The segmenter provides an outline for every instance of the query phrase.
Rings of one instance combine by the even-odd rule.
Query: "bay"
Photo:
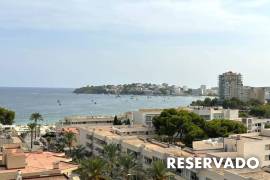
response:
[[[16,124],[27,124],[29,121],[29,116],[34,112],[40,112],[44,118],[43,123],[50,124],[60,120],[66,116],[75,115],[114,115],[130,111],[135,111],[142,108],[169,108],[189,105],[193,100],[202,99],[205,97],[177,96],[141,96],[121,95],[119,98],[114,95],[79,94],[71,93],[75,89],[63,88],[30,88],[0,87],[0,107],[4,107],[16,111],[16,116],[15,120]]]

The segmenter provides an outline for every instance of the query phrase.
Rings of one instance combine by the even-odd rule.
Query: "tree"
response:
[[[244,102],[236,98],[221,100],[220,100],[216,98],[212,99],[208,98],[203,99],[205,100],[201,100],[193,101],[191,104],[191,106],[205,106],[210,107],[217,106],[221,106],[226,109],[231,108],[229,109],[234,109],[247,110],[252,107],[262,105],[262,103],[257,100],[252,99],[247,102]]]
[[[270,128],[270,124],[266,123],[268,124],[265,124],[264,128],[267,129],[269,129]]]
[[[226,137],[230,135],[231,134],[237,134],[246,133],[247,130],[245,126],[240,122],[229,120],[221,119],[223,120],[216,120],[208,121],[206,125],[206,129],[205,130],[208,136],[212,138],[221,137]]]
[[[36,123],[29,123],[28,126],[29,130],[30,128],[31,138],[31,150],[33,147],[33,134],[34,130],[36,127]]]
[[[191,103],[191,106],[208,106],[206,107],[216,106],[220,105],[220,104],[217,98],[212,99],[210,98],[205,98],[204,100],[200,100],[194,101]]]
[[[36,112],[37,113],[32,113],[30,117],[30,119],[32,122],[33,120],[36,125],[35,130],[35,138],[36,140],[37,130],[38,121],[42,121],[43,119],[42,115],[41,114]]]
[[[71,155],[72,148],[74,144],[74,142],[78,141],[76,140],[76,136],[75,133],[74,133],[70,131],[69,131],[65,133],[64,136],[64,141],[67,146],[68,146],[69,150],[69,155]]]
[[[187,131],[183,139],[183,143],[184,142],[186,146],[192,147],[192,142],[195,140],[199,140],[206,139],[208,137],[204,130],[197,126],[193,124],[186,124],[187,128],[186,126],[186,131]]]
[[[85,158],[87,154],[86,148],[84,146],[80,145],[76,147],[71,151],[70,157],[71,156],[73,161],[75,162],[79,162],[85,159]]]
[[[126,119],[128,120],[125,120],[125,125],[130,125],[131,124],[130,119]]]
[[[119,153],[118,148],[116,144],[109,144],[105,145],[103,149],[104,151],[104,159],[106,160],[108,169],[109,175],[111,178],[115,177],[115,173],[114,172],[116,163]]]
[[[239,111],[239,117],[243,118],[247,118],[249,116],[248,113],[248,112],[243,111]]]
[[[159,161],[155,161],[152,163],[152,167],[147,170],[149,176],[154,180],[166,180],[168,177],[168,171],[169,173],[168,169],[167,169],[162,161],[158,160]]]
[[[120,156],[118,160],[119,160],[118,163],[120,169],[120,173],[124,179],[128,180],[130,176],[137,176],[139,170],[141,170],[141,166],[140,165],[137,161],[133,155],[129,154],[124,154]]]
[[[118,119],[116,115],[114,118],[113,125],[122,125],[122,124],[121,120]]]
[[[95,158],[88,159],[81,161],[81,162],[78,169],[75,171],[80,175],[80,179],[85,180],[105,180],[106,178],[105,174],[106,170],[106,162],[102,159],[98,157],[93,157]]]
[[[16,112],[0,107],[0,123],[4,125],[12,125],[14,123],[15,113]]]
[[[153,118],[153,124],[155,127],[158,135],[167,135],[169,138],[169,143],[175,142],[177,138],[187,146],[192,147],[192,142],[195,140],[201,140],[206,139],[209,137],[213,138],[222,137],[226,137],[230,134],[244,133],[246,132],[246,128],[242,123],[230,120],[218,120],[206,121],[202,118],[196,114],[184,110],[168,109],[163,111],[160,115]]]
[[[206,135],[203,130],[205,127],[205,120],[199,116],[193,113],[184,110],[168,109],[163,111],[160,115],[153,118],[153,124],[155,127],[158,134],[159,135],[167,135],[169,138],[169,143],[170,143],[174,142],[177,137],[187,145],[190,145],[192,140],[197,139],[201,139],[206,137]]]
[[[249,113],[250,115],[263,118],[270,118],[270,104],[264,104],[266,105],[261,105],[252,107]]]
[[[64,136],[60,136],[55,143],[53,147],[54,151],[59,152],[63,152],[66,150],[64,150],[66,146],[66,140]]]

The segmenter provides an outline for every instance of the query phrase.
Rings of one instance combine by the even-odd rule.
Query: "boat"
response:
[[[58,98],[57,102],[60,107],[62,105],[60,100]]]

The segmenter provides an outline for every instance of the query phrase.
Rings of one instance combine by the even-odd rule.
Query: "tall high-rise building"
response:
[[[235,98],[242,99],[242,90],[243,88],[242,75],[238,73],[234,73],[230,71],[225,73],[224,73],[221,75],[219,75],[219,95],[220,99],[228,99]]]

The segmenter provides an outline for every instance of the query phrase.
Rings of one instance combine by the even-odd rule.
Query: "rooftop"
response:
[[[56,169],[53,166],[54,163],[58,163],[59,161],[59,166],[58,170],[63,171],[70,169],[75,169],[79,166],[70,163],[70,159],[65,158],[63,153],[42,152],[31,152],[29,153],[24,153],[26,158],[25,161],[27,162],[25,168],[13,169],[6,169],[5,167],[1,167],[0,170],[0,176],[1,178],[1,174],[12,172],[17,172],[17,170],[21,170],[22,174],[34,173],[38,173],[39,172],[44,174],[44,172]],[[10,150],[8,151],[12,151],[14,150]]]
[[[174,146],[170,146],[170,147],[166,144],[165,143],[161,143],[152,139],[147,139],[142,136],[132,135],[120,135],[112,132],[113,127],[107,126],[105,127],[103,126],[99,127],[95,127],[97,128],[89,127],[85,127],[82,129],[86,129],[90,131],[88,132],[94,132],[95,136],[106,137],[106,139],[112,139],[116,140],[121,138],[123,143],[124,143],[137,148],[144,147],[145,150],[150,151],[156,152],[173,155],[176,156],[181,156],[184,154],[188,155],[186,154],[193,155],[190,153],[186,152],[182,152],[182,150],[178,147]],[[118,128],[124,131],[128,131],[132,129],[139,130],[142,128],[146,128],[141,125],[134,125],[133,127],[129,128],[125,127],[121,128]]]
[[[34,176],[33,177],[25,178],[23,179],[32,180],[66,180],[69,178],[67,176],[60,174],[62,175],[57,174],[55,175],[51,175],[40,177],[39,175],[38,177]]]
[[[193,141],[193,149],[196,150],[208,150],[219,149],[223,149],[223,139],[221,138],[213,138],[215,139],[211,139],[199,141]]]
[[[248,142],[261,141],[266,140],[270,140],[270,129],[265,129],[260,133],[256,132],[254,133],[250,133],[242,134],[232,135],[227,138],[231,139],[235,139],[239,141]]]

